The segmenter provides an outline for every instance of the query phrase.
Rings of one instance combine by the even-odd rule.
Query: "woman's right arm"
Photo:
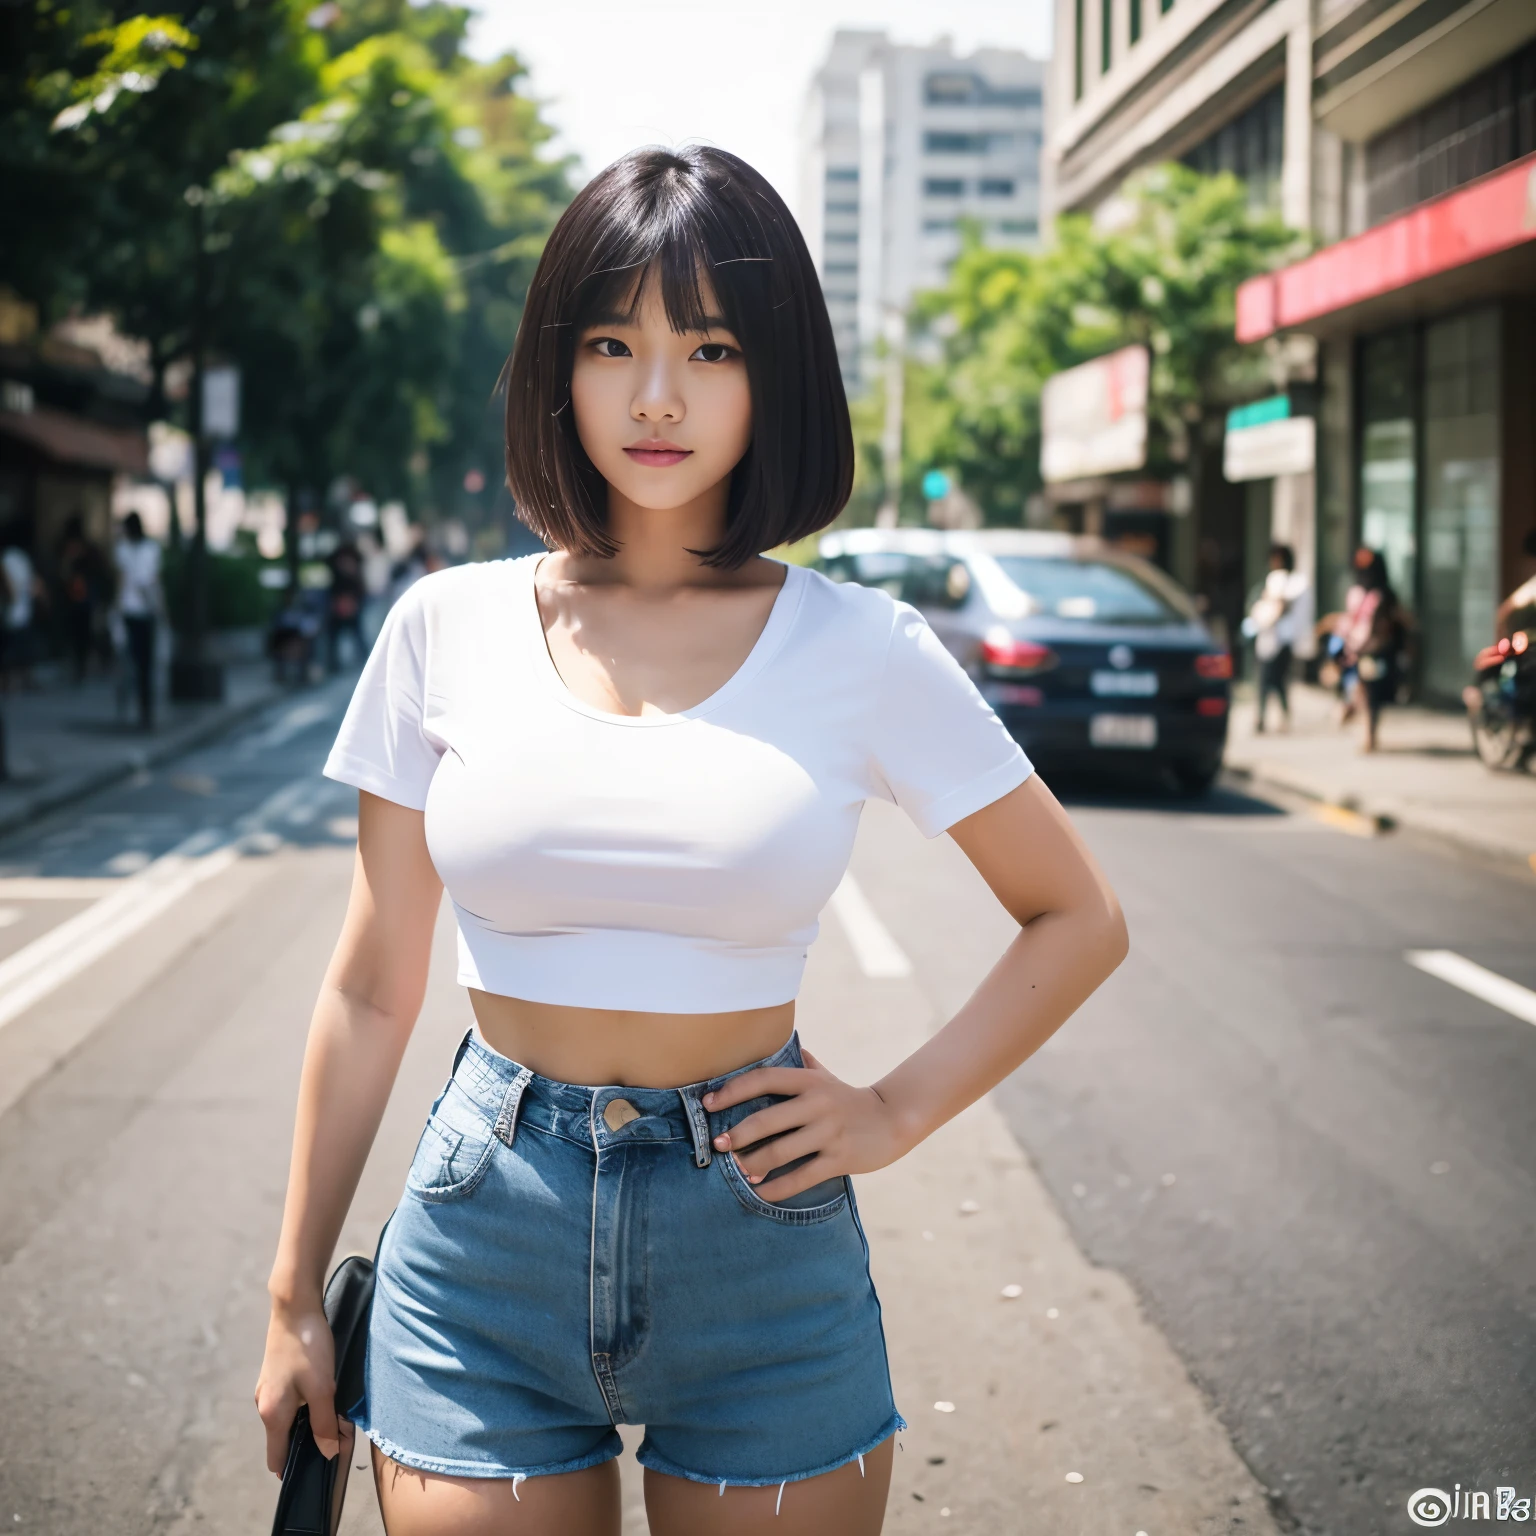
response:
[[[265,1355],[255,1394],[258,1411],[266,1427],[269,1469],[282,1473],[290,1430],[300,1403],[307,1404],[317,1443],[328,1456],[337,1451],[332,1341],[322,1308],[324,1277],[422,1003],[441,885],[426,848],[423,814],[361,791],[357,856],[346,918],[314,1011],[302,1069],[289,1181],[277,1254],[269,1282],[272,1307]]]

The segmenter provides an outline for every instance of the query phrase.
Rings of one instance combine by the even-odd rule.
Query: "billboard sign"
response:
[[[1049,484],[1143,468],[1146,462],[1149,355],[1144,347],[1131,346],[1054,375],[1046,381],[1042,397],[1042,477]]]
[[[1315,463],[1315,420],[1310,416],[1293,414],[1291,397],[1281,394],[1236,408],[1228,412],[1224,445],[1224,476],[1230,484],[1269,478],[1279,475],[1311,472]]]

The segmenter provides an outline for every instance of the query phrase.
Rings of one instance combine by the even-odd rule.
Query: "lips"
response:
[[[633,462],[650,467],[668,467],[683,462],[693,452],[668,443],[658,441],[626,447],[624,451]]]

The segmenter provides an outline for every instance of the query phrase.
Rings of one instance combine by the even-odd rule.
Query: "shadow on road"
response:
[[[1204,816],[1276,818],[1290,814],[1283,809],[1222,781],[1204,794],[1193,795],[1179,789],[1170,775],[1162,785],[1149,780],[1145,772],[1134,774],[1108,768],[1101,770],[1051,770],[1041,769],[1046,782],[1065,806],[1072,807],[1143,811]]]

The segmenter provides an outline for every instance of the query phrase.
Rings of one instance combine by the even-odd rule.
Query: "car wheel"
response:
[[[1208,793],[1213,787],[1221,769],[1221,760],[1211,762],[1187,762],[1174,765],[1174,775],[1179,791],[1186,796],[1197,797]]]

